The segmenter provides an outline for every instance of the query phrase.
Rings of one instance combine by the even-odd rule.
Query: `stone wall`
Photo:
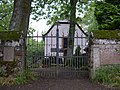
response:
[[[111,64],[120,64],[120,44],[95,44],[91,46],[91,60],[93,68],[93,70],[94,70],[102,65]]]
[[[15,40],[17,41],[13,40],[6,40],[2,41],[0,40],[1,41],[0,46],[0,61],[13,61],[20,60],[20,59],[22,56],[22,42],[21,44],[20,40]]]

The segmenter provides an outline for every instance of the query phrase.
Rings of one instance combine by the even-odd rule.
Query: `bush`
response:
[[[16,81],[15,79],[16,84],[24,84],[28,82],[30,80],[35,80],[36,78],[34,74],[29,70],[26,70],[21,73],[19,73],[16,77]]]
[[[3,85],[1,86],[5,85],[9,86],[15,84],[15,78],[14,77],[10,75],[11,76],[5,77],[0,77],[0,85]]]
[[[114,87],[120,87],[120,64],[116,65],[109,65],[103,66],[97,69],[94,74],[92,78],[94,82],[95,81],[98,82],[102,84],[107,85]]]
[[[29,70],[27,70],[20,72],[20,68],[17,63],[19,62],[16,61],[0,61],[0,85],[3,85],[1,86],[6,85],[21,84],[23,84],[29,81],[30,80],[34,80],[35,78],[34,74]]]
[[[10,75],[7,77],[0,77],[0,85],[3,85],[1,86],[6,85],[8,86],[16,84],[21,85],[19,84],[24,84],[31,80],[35,80],[36,78],[34,74],[29,70],[25,70],[25,71],[17,73],[16,77],[15,75]]]
[[[17,61],[0,61],[0,77],[9,77],[7,76],[15,74],[18,70]]]

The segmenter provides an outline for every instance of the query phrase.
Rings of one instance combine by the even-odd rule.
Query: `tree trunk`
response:
[[[71,9],[70,14],[70,26],[68,38],[68,47],[67,56],[72,56],[73,55],[74,43],[74,38],[75,30],[76,16],[76,6],[77,0],[70,0]]]
[[[22,61],[22,65],[25,66],[25,61],[26,47],[26,38],[29,25],[29,20],[31,8],[31,1],[33,0],[14,0],[14,6],[12,15],[11,20],[9,25],[9,29],[7,30],[12,31],[16,31],[14,30],[19,31],[22,33],[23,41],[22,51],[23,51]]]
[[[31,7],[31,0],[14,0],[14,6],[12,15],[9,26],[9,30],[12,31],[16,30],[19,31],[27,32],[29,24],[29,19]]]

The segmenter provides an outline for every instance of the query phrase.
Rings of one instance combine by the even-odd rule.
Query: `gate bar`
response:
[[[58,27],[58,23],[57,21],[57,25],[56,36],[57,36],[56,39],[56,50],[57,48],[56,57],[57,69],[57,77],[58,75],[58,71],[59,65],[58,67],[59,63],[59,31]]]

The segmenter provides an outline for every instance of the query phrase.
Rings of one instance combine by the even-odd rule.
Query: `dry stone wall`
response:
[[[110,44],[93,44],[91,47],[91,61],[93,66],[93,70],[94,70],[102,65],[113,64],[120,64],[120,44],[112,44],[108,43]]]

